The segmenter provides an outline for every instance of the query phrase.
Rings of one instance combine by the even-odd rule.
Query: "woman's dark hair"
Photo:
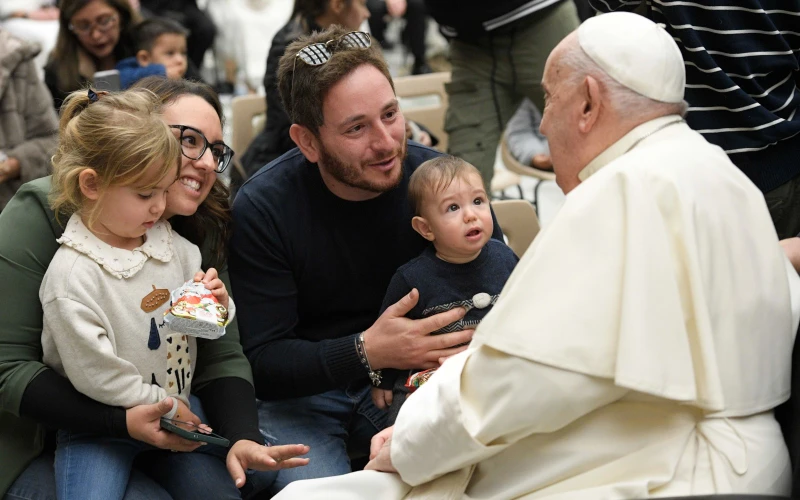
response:
[[[310,31],[309,21],[312,21],[326,13],[332,0],[295,0],[293,11],[291,17],[293,19],[297,18],[301,25],[304,34]],[[344,0],[348,6],[354,0]]]
[[[76,36],[69,28],[71,17],[94,0],[60,0],[59,5],[60,12],[59,21],[59,30],[55,46],[50,55],[48,64],[54,71],[58,88],[63,91],[68,92],[80,89],[83,85],[79,71],[79,50],[83,50]],[[116,10],[119,17],[118,23],[120,34],[118,42],[114,49],[114,56],[117,61],[135,55],[133,28],[140,20],[139,15],[132,9],[128,0],[101,0],[106,4]]]
[[[192,216],[174,216],[169,221],[177,232],[197,246],[202,248],[207,238],[215,238],[209,246],[211,252],[210,267],[221,267],[227,257],[227,244],[231,236],[230,191],[219,179],[213,185],[208,196]],[[136,82],[132,88],[144,88],[153,92],[161,99],[162,105],[168,105],[183,96],[198,96],[207,102],[215,111],[223,125],[223,108],[215,91],[208,84],[187,80],[174,80],[156,76],[151,76]]]

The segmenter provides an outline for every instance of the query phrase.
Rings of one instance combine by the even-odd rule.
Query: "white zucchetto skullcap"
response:
[[[664,28],[644,17],[636,14],[624,12],[615,12],[592,17],[581,24],[577,31],[580,46],[591,59],[612,78],[624,86],[654,100],[669,103],[678,103],[683,100],[685,83],[685,70],[683,58],[677,44]]]

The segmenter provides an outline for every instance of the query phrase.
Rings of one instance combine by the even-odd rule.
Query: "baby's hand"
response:
[[[223,282],[219,279],[217,271],[213,268],[209,268],[207,272],[199,271],[195,274],[194,279],[195,282],[202,282],[203,284],[222,305],[227,309],[229,308],[229,295]]]
[[[371,387],[371,395],[374,405],[379,408],[383,410],[388,409],[392,402],[393,397],[392,395],[392,391],[384,389],[377,387]]]

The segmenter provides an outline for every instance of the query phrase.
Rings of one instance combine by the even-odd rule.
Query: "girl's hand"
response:
[[[268,447],[249,440],[240,440],[232,445],[227,455],[226,463],[229,473],[237,488],[241,488],[245,483],[245,469],[266,470],[278,470],[308,465],[309,458],[296,458],[300,455],[306,454],[311,449],[307,446],[298,444]]]
[[[218,274],[215,268],[209,268],[207,272],[199,271],[195,274],[194,279],[195,282],[202,282],[204,285],[220,303],[227,309],[229,308],[229,294],[223,282],[219,279]]]

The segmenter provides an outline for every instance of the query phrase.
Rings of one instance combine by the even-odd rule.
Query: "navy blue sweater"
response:
[[[426,317],[458,307],[468,307],[468,312],[462,319],[445,327],[441,333],[475,328],[483,318],[491,309],[491,305],[483,308],[472,307],[474,297],[481,293],[488,294],[494,302],[501,291],[519,259],[510,248],[501,241],[490,239],[477,258],[470,262],[462,264],[449,263],[438,258],[433,245],[429,245],[420,256],[399,268],[390,283],[383,301],[381,312],[399,300],[416,287],[419,293],[419,302],[406,316],[413,319]],[[382,388],[391,389],[398,376],[407,374],[408,370],[383,370]]]
[[[683,2],[649,0],[651,20],[665,24],[681,50],[685,62],[687,82],[685,97],[690,106],[687,121],[692,128],[702,133],[708,141],[721,147],[729,154],[732,161],[764,192],[772,190],[800,174],[800,163],[796,160],[800,147],[800,92],[797,88],[800,81],[800,0],[719,0]],[[642,0],[589,0],[593,7],[600,12],[615,10],[633,10]]]
[[[242,344],[252,366],[257,397],[265,400],[297,397],[321,393],[358,380],[369,381],[355,349],[355,336],[372,325],[377,318],[389,282],[397,268],[420,254],[428,243],[411,228],[412,211],[407,198],[408,177],[419,164],[442,153],[410,142],[402,182],[398,187],[370,200],[355,203],[338,198],[327,189],[316,165],[309,163],[296,148],[255,173],[241,188],[233,206],[233,237],[230,245],[229,270],[235,296]],[[495,221],[494,237],[503,237]]]

